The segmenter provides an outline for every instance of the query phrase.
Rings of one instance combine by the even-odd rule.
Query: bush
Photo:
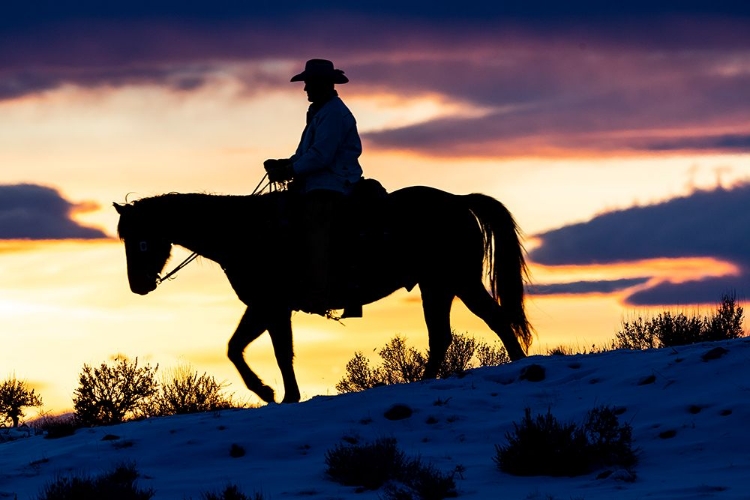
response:
[[[46,415],[34,421],[32,427],[38,431],[43,432],[46,439],[55,439],[69,436],[74,434],[77,429],[81,427],[80,422],[76,419],[74,414],[63,414],[65,415],[52,416]]]
[[[18,427],[20,420],[24,415],[23,409],[29,407],[37,407],[42,406],[42,399],[36,394],[34,389],[29,389],[28,384],[24,381],[18,380],[14,375],[0,384],[0,422],[11,422],[14,427]]]
[[[588,412],[585,422],[580,427],[572,423],[562,424],[548,411],[546,415],[538,415],[532,419],[530,408],[526,408],[524,418],[521,425],[514,423],[514,432],[505,434],[508,444],[504,446],[496,445],[496,455],[494,459],[500,470],[514,475],[525,476],[547,475],[552,476],[575,476],[588,473],[600,467],[616,465],[627,468],[635,465],[637,460],[632,447],[632,428],[627,424],[620,425],[614,410],[606,407],[599,407]]]
[[[380,488],[387,481],[399,476],[404,467],[405,455],[398,449],[395,438],[381,438],[372,443],[362,445],[349,443],[341,443],[325,453],[325,460],[327,467],[326,473],[336,482],[350,486],[359,486],[372,490]]]
[[[407,347],[405,339],[397,335],[384,348],[379,351],[379,355],[382,359],[383,383],[388,384],[407,383],[421,380],[426,364],[426,356],[422,354],[413,347]]]
[[[256,493],[252,496],[248,496],[241,492],[236,485],[229,484],[221,493],[214,493],[210,492],[202,494],[201,498],[204,500],[263,500],[263,495],[259,493]]]
[[[378,386],[412,382],[421,380],[429,353],[422,354],[412,347],[407,347],[405,339],[397,335],[377,353],[381,359],[381,366],[371,369],[368,359],[359,351],[346,365],[346,375],[335,385],[338,393],[358,392]],[[438,373],[438,377],[445,378],[464,371],[475,366],[493,366],[511,361],[504,347],[497,348],[461,334],[455,333]]]
[[[154,494],[153,490],[140,490],[135,484],[138,474],[134,464],[123,464],[97,478],[74,476],[59,478],[46,486],[38,497],[39,500],[149,500]]]
[[[646,319],[639,317],[631,321],[623,321],[621,330],[616,334],[616,338],[613,344],[614,348],[641,349],[657,348],[691,344],[701,342],[731,339],[745,336],[742,326],[744,311],[742,307],[738,305],[734,294],[724,294],[715,313],[708,317],[688,316],[681,312],[677,313],[666,311],[659,314],[655,318]]]
[[[360,392],[374,387],[378,385],[383,385],[382,377],[380,371],[371,369],[369,365],[369,360],[360,352],[356,352],[354,358],[347,362],[346,369],[346,376],[340,381],[335,386],[339,393]]]
[[[496,347],[492,345],[481,342],[476,347],[475,355],[479,363],[479,366],[497,366],[503,364],[510,363],[509,355],[504,347]]]
[[[454,334],[450,345],[446,353],[445,358],[438,371],[439,378],[447,378],[454,374],[459,374],[464,372],[472,366],[472,362],[478,343],[474,338],[459,334]]]
[[[116,357],[114,367],[103,363],[98,369],[84,364],[83,372],[79,375],[79,387],[75,390],[73,399],[76,418],[85,426],[108,425],[120,423],[128,419],[143,417],[148,415],[152,397],[157,393],[158,385],[155,379],[155,373],[159,366],[153,368],[148,365],[139,368],[137,358],[131,364],[125,357]]]
[[[439,472],[430,464],[423,464],[420,459],[407,459],[402,451],[398,449],[395,438],[381,438],[372,443],[360,445],[355,443],[343,443],[326,452],[325,458],[327,467],[326,473],[335,481],[348,486],[359,486],[366,489],[374,490],[386,485],[386,497],[395,500],[401,500],[415,498],[435,500],[456,496],[455,483],[453,475]]]
[[[181,365],[163,374],[160,390],[154,399],[154,415],[165,415],[184,414],[233,408],[241,406],[232,402],[232,396],[226,396],[222,393],[225,386],[217,382],[214,377],[206,374],[200,375],[189,365]]]

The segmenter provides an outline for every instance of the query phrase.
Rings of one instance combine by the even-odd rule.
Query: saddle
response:
[[[351,193],[341,199],[334,218],[330,244],[331,284],[336,296],[345,297],[344,312],[341,317],[362,317],[362,302],[360,286],[363,276],[363,267],[367,257],[380,248],[387,234],[384,214],[388,193],[378,180],[363,177],[353,188]],[[303,195],[290,188],[282,199],[278,211],[281,226],[286,228],[288,239],[288,248],[299,248],[303,214],[300,208]]]

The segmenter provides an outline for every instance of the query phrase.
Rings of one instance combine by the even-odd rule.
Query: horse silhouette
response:
[[[451,341],[450,309],[455,296],[461,299],[470,311],[485,321],[503,342],[512,361],[523,358],[531,342],[531,329],[524,310],[524,283],[527,270],[517,225],[509,211],[497,199],[481,194],[457,195],[419,185],[387,193],[370,214],[370,229],[359,227],[335,246],[338,255],[355,254],[354,266],[341,264],[331,291],[329,309],[338,309],[376,301],[403,287],[409,290],[419,284],[429,339],[429,354],[423,378],[435,378]],[[125,205],[113,204],[120,215],[117,232],[125,245],[129,285],[133,293],[146,295],[156,288],[174,243],[220,264],[240,300],[248,307],[228,344],[228,355],[248,388],[266,402],[274,402],[274,392],[248,367],[243,355],[246,346],[268,330],[284,383],[284,402],[298,402],[300,394],[293,366],[292,310],[298,310],[305,296],[303,249],[297,243],[290,193],[279,191],[260,195],[236,196],[173,193],[141,199]],[[369,234],[369,241],[357,243],[359,234]]]

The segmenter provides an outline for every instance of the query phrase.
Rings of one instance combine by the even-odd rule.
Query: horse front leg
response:
[[[255,393],[264,401],[268,403],[275,403],[274,392],[272,388],[264,384],[260,378],[252,371],[245,361],[243,353],[245,349],[251,342],[259,337],[268,327],[268,324],[261,314],[254,314],[248,306],[235,332],[228,343],[228,356],[237,369],[249,390]]]
[[[274,316],[269,325],[268,331],[271,338],[277,363],[282,375],[285,393],[282,403],[295,403],[300,401],[300,393],[293,366],[293,357],[294,359],[291,317],[291,310],[285,307],[284,310],[277,311]]]

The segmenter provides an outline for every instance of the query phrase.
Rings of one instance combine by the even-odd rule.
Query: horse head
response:
[[[152,217],[135,202],[129,204],[121,205],[113,203],[114,208],[120,215],[118,226],[118,233],[125,246],[128,278],[131,292],[141,295],[146,295],[155,289],[161,280],[160,274],[170,256],[172,244],[160,233]]]

